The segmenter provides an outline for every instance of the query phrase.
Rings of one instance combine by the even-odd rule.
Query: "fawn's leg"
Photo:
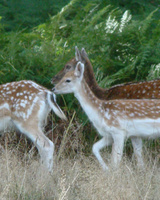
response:
[[[100,150],[105,147],[111,145],[113,141],[111,137],[109,135],[108,137],[104,137],[93,145],[92,150],[94,154],[98,160],[100,164],[104,170],[108,170],[108,167],[105,163],[100,154]]]
[[[42,164],[49,170],[47,171],[52,171],[53,165],[53,160],[54,146],[53,142],[46,137],[39,126],[34,125],[30,126],[30,125],[26,123],[26,124],[17,125],[17,126],[21,132],[27,136],[33,142],[37,148],[40,155]]]

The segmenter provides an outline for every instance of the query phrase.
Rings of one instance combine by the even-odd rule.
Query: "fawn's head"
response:
[[[59,83],[57,83],[53,89],[54,93],[59,94],[71,93],[74,92],[80,87],[82,79],[83,79],[84,71],[84,64],[80,62],[78,62],[74,71],[71,71],[65,74],[65,76],[61,79]]]

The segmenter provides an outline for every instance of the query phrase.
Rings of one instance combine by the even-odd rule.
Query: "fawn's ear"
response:
[[[75,69],[74,74],[76,77],[80,78],[81,81],[83,79],[84,69],[84,64],[80,62],[78,62]]]
[[[80,61],[82,61],[81,55],[76,45],[75,50],[75,57],[77,62]]]

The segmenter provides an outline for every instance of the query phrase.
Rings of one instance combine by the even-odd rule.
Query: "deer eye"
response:
[[[72,67],[70,65],[66,65],[66,69],[70,70],[69,69]]]
[[[70,82],[72,81],[68,79],[64,82],[70,83],[68,82]]]

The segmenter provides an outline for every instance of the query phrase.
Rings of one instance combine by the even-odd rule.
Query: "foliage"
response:
[[[56,0],[38,0],[40,1],[34,0],[22,0],[24,1],[16,0],[1,0],[0,3],[0,11],[2,18],[2,22],[4,26],[6,31],[16,30],[18,29],[25,28],[29,28],[33,27],[38,24],[44,22],[49,18],[47,17],[55,14],[70,0],[59,0],[58,5]]]
[[[40,25],[29,33],[24,30],[17,32],[6,33],[1,35],[1,60],[0,64],[2,65],[1,74],[8,74],[8,76],[1,80],[1,83],[8,81],[17,80],[25,78],[30,78],[42,83],[46,83],[51,77],[47,78],[48,74],[53,74],[59,71],[65,62],[74,55],[74,46],[85,47],[89,55],[94,66],[95,71],[100,68],[104,75],[101,85],[106,87],[114,83],[145,79],[152,64],[158,64],[159,46],[160,21],[153,16],[160,10],[154,10],[146,17],[141,20],[135,20],[135,18],[130,11],[121,12],[123,9],[116,8],[105,1],[95,0],[91,0],[82,3],[78,0],[73,0],[67,5],[56,15],[50,18],[48,22]],[[11,1],[7,1],[12,5],[17,6]],[[131,6],[137,1],[132,1]],[[56,63],[57,68],[53,67]],[[130,7],[128,3],[126,7]],[[123,1],[120,1],[121,6]],[[26,4],[24,1],[24,8]]]
[[[160,78],[160,63],[156,65],[152,65],[147,78],[148,80],[152,80],[156,78]]]

